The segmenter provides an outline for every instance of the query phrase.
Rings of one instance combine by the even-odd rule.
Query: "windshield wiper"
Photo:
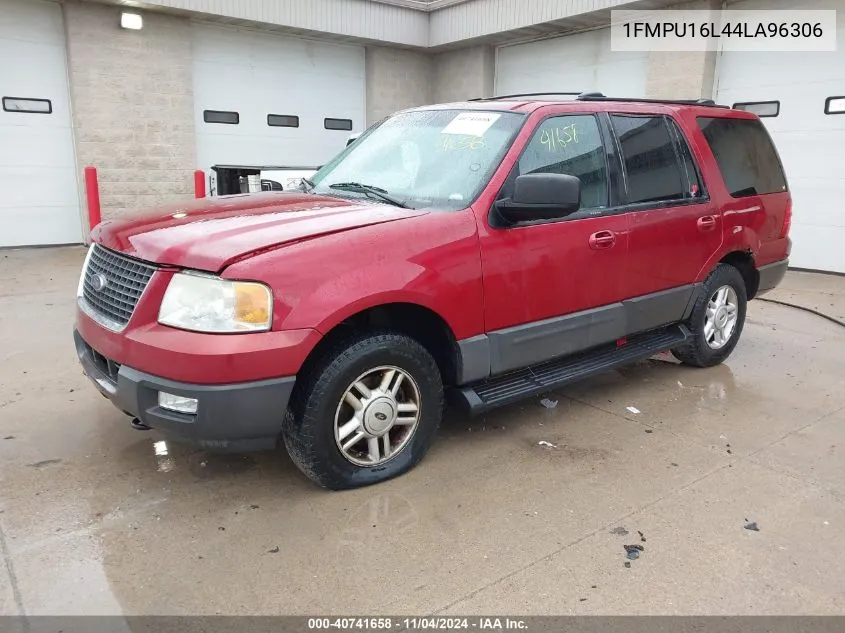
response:
[[[309,178],[301,177],[299,182],[296,187],[301,191],[307,193],[314,189],[315,185]]]
[[[395,206],[403,208],[410,208],[405,203],[389,195],[387,191],[381,188],[375,186],[354,182],[342,182],[329,185],[330,189],[344,190],[369,194],[379,198]]]

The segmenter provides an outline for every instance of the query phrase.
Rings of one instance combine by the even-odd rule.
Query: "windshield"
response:
[[[374,196],[365,189],[375,188],[407,206],[415,208],[435,207],[449,209],[464,208],[473,202],[495,170],[523,121],[524,115],[511,112],[492,112],[472,110],[424,110],[397,114],[368,131],[313,176],[314,192],[351,197]]]

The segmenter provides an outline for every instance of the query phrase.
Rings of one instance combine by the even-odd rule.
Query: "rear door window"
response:
[[[610,117],[614,131],[619,141],[626,178],[629,204],[682,200],[689,197],[689,183],[686,176],[686,171],[680,159],[675,141],[670,133],[669,122],[662,116],[614,115]]]
[[[741,119],[698,117],[698,124],[715,157],[721,174],[731,196],[737,198],[786,191],[787,185],[783,169],[773,144],[762,123],[755,119]]]

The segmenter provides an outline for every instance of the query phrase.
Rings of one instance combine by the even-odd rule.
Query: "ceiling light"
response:
[[[139,30],[143,28],[143,19],[141,15],[136,13],[122,12],[121,15],[121,27],[126,29]]]

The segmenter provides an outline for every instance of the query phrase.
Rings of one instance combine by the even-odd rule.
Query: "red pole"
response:
[[[205,174],[203,170],[195,170],[194,175],[195,198],[206,198],[206,185]]]
[[[99,193],[97,170],[95,166],[86,166],[84,169],[84,176],[88,206],[89,230],[93,230],[101,221],[101,209]]]

